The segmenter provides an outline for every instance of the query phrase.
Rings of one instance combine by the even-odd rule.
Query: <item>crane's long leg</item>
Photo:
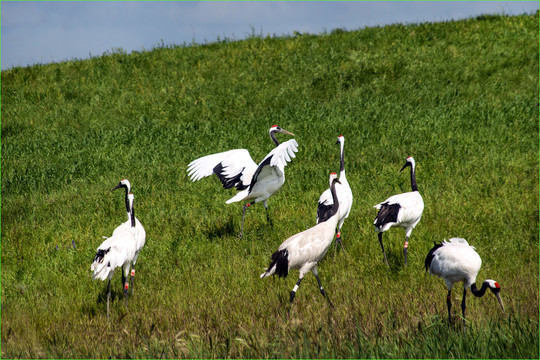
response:
[[[404,254],[404,265],[407,266],[407,254],[408,246],[408,242],[409,236],[408,238],[407,236],[405,241],[403,250]]]
[[[447,296],[447,301],[448,315],[448,319],[450,323],[451,321],[451,306],[452,308],[451,300],[451,290],[449,290]]]
[[[268,208],[267,204],[267,200],[264,200],[263,204],[266,210],[266,214],[268,223],[273,227],[273,223],[269,216]]]
[[[318,283],[319,289],[321,293],[326,299],[331,307],[333,307],[333,305],[328,296],[326,292],[322,286],[320,278],[319,278],[316,266],[313,269],[312,267],[312,271],[316,278]]]
[[[128,294],[129,284],[126,279],[126,277],[124,273],[124,271],[122,271],[122,282],[124,290],[125,300],[126,309],[128,305]]]
[[[465,318],[466,300],[466,293],[467,291],[465,287],[463,294],[463,297],[461,305],[463,318],[463,329],[465,332],[465,327],[466,323]]]
[[[131,285],[131,293],[133,296],[133,287],[135,272],[135,264],[133,264],[133,267],[131,271],[130,281]]]
[[[243,231],[244,223],[245,213],[247,208],[255,203],[255,201],[250,202],[252,203],[248,203],[244,205],[242,214],[241,231],[238,237],[241,238],[243,235]]]
[[[109,278],[107,290],[107,321],[109,321],[109,308],[110,292],[110,278]]]
[[[342,244],[341,239],[341,233],[339,229],[336,235],[336,238],[335,243],[336,241],[335,248],[337,252],[337,245],[339,244],[342,250],[345,251],[345,250]]]
[[[299,280],[298,280],[290,294],[290,301],[291,305],[293,301],[295,297],[295,296],[300,284],[303,279],[304,278],[299,278]]]
[[[382,232],[379,232],[378,235],[379,240],[382,250],[384,257],[385,264],[389,267],[387,259],[384,248],[382,240]]]

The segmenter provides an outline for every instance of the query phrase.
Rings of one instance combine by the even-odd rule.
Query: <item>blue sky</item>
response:
[[[427,1],[409,2],[405,1],[289,2],[268,1],[248,2],[175,1],[161,2],[88,2],[84,1],[40,2],[1,1],[1,69],[74,59],[81,59],[99,55],[111,50],[121,48],[127,52],[153,49],[162,42],[167,45],[197,42],[202,43],[215,41],[219,38],[242,39],[254,32],[258,35],[282,35],[291,34],[295,31],[317,34],[340,28],[352,30],[395,23],[433,22],[464,18],[485,14],[519,14],[536,12],[539,8],[539,1]]]

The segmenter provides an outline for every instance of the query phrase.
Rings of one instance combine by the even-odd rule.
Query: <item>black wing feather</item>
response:
[[[390,222],[397,222],[398,213],[401,207],[398,203],[394,204],[383,203],[376,217],[374,224],[377,228],[379,228]]]
[[[435,255],[435,251],[444,245],[441,243],[438,244],[434,242],[434,246],[429,252],[425,260],[425,270],[428,271],[431,265],[433,259]]]
[[[319,203],[317,211],[317,215],[318,223],[321,223],[326,221],[333,215],[332,212],[333,204],[329,205],[327,205],[323,203]]]
[[[214,174],[216,174],[219,179],[222,183],[224,188],[227,189],[234,187],[238,190],[244,190],[249,186],[243,185],[241,180],[242,174],[245,168],[245,166],[240,173],[233,177],[226,177],[222,172],[224,167],[223,167],[222,163],[218,163],[213,169]]]

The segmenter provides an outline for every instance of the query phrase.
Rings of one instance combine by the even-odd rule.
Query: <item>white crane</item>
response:
[[[122,282],[124,289],[125,300],[127,305],[129,283],[126,280],[129,273],[131,263],[135,254],[136,250],[135,221],[133,202],[134,199],[133,194],[128,194],[128,200],[130,204],[131,227],[106,239],[98,248],[93,262],[91,266],[91,271],[93,271],[93,279],[103,280],[108,279],[107,296],[107,318],[109,318],[110,282],[116,269],[122,267]]]
[[[187,172],[193,182],[216,173],[226,190],[233,187],[241,191],[226,202],[227,204],[240,201],[250,201],[243,206],[241,231],[239,237],[243,234],[244,219],[246,210],[249,206],[262,201],[266,211],[268,223],[271,223],[268,212],[267,199],[278,191],[285,181],[284,167],[295,157],[298,145],[296,140],[292,139],[280,144],[275,136],[276,132],[293,136],[295,135],[274,124],[269,130],[270,136],[277,146],[258,164],[254,163],[247,149],[236,149],[199,158],[189,163]]]
[[[407,257],[408,241],[413,229],[417,225],[421,218],[424,207],[424,203],[422,197],[418,191],[415,173],[415,162],[413,157],[409,156],[400,171],[409,166],[411,167],[411,185],[412,191],[392,196],[380,203],[374,206],[379,210],[374,222],[375,228],[378,233],[379,241],[383,252],[385,264],[389,267],[382,240],[382,233],[392,227],[398,226],[404,228],[406,232],[406,239],[404,245],[404,264],[407,265]]]
[[[292,236],[283,242],[279,247],[277,251],[272,254],[271,263],[264,273],[259,276],[262,278],[276,274],[280,277],[286,277],[291,269],[299,269],[299,279],[290,294],[290,302],[292,303],[299,286],[305,275],[310,271],[314,274],[317,280],[321,294],[325,297],[331,306],[333,306],[322,286],[317,269],[317,264],[325,255],[333,240],[339,217],[339,201],[336,192],[335,186],[339,181],[336,173],[331,173],[329,179],[331,192],[334,205],[330,211],[331,215],[326,221],[321,222],[313,227]]]
[[[461,238],[453,238],[436,245],[429,251],[425,261],[425,269],[431,274],[440,277],[445,281],[448,291],[447,298],[448,318],[451,322],[451,291],[455,283],[460,282],[464,283],[463,299],[461,304],[464,327],[465,321],[466,298],[467,288],[470,288],[472,293],[477,297],[482,297],[488,288],[494,293],[503,311],[504,307],[499,293],[501,289],[497,281],[489,279],[484,281],[481,288],[478,290],[476,284],[476,278],[482,263],[481,259],[474,247],[470,246],[466,240]]]
[[[336,237],[336,248],[338,242],[343,250],[343,247],[341,241],[341,229],[345,220],[349,215],[353,201],[353,195],[349,184],[346,178],[344,160],[344,144],[345,140],[343,135],[339,135],[336,144],[340,144],[340,172],[339,179],[340,183],[336,184],[336,191],[339,201],[339,212],[338,229]],[[317,223],[324,221],[328,218],[333,202],[330,189],[326,189],[321,195],[318,202],[317,217]]]
[[[138,218],[135,217],[135,226],[136,248],[135,256],[133,258],[130,278],[131,288],[131,292],[133,295],[133,287],[135,272],[135,267],[139,253],[145,244],[146,234],[145,230]],[[131,227],[131,218],[130,205],[128,199],[128,195],[131,191],[131,187],[130,183],[127,179],[123,179],[110,191],[113,191],[121,187],[125,189],[125,201],[128,218],[126,222],[117,227],[113,232],[113,236],[122,232]]]

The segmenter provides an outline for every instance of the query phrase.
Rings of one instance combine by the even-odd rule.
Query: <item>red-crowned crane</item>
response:
[[[135,267],[139,253],[145,244],[146,234],[145,230],[138,218],[135,218],[135,236],[137,241],[136,245],[136,249],[135,256],[133,257],[131,273],[130,279],[131,285],[131,292],[133,295],[133,287],[135,272]],[[130,211],[130,207],[128,199],[128,195],[131,191],[131,187],[130,183],[127,179],[123,179],[110,191],[113,191],[119,188],[125,188],[125,203],[128,217],[127,221],[116,228],[113,232],[113,236],[122,232],[131,227]]]
[[[106,239],[98,248],[93,262],[91,266],[91,271],[93,271],[93,278],[101,280],[108,279],[107,296],[107,320],[109,317],[110,283],[116,269],[122,267],[122,282],[124,289],[125,302],[127,307],[128,292],[129,284],[126,279],[129,274],[130,266],[136,251],[136,242],[135,229],[136,225],[133,205],[134,195],[129,193],[128,198],[130,205],[130,227]]]
[[[424,207],[424,203],[422,197],[418,191],[415,173],[415,162],[413,157],[409,156],[400,171],[409,166],[411,167],[411,185],[412,191],[392,196],[380,203],[374,206],[379,210],[374,222],[375,228],[378,233],[379,240],[383,253],[385,263],[389,267],[382,240],[382,233],[392,227],[398,226],[404,228],[406,232],[406,239],[404,245],[404,264],[407,265],[407,257],[408,241],[413,229],[417,225],[421,218]]]
[[[317,263],[324,257],[332,243],[339,218],[339,200],[337,196],[335,186],[339,181],[336,173],[331,173],[329,180],[333,203],[331,211],[331,216],[325,221],[321,222],[313,227],[292,236],[283,242],[279,247],[277,251],[272,254],[271,259],[271,263],[264,273],[259,276],[262,278],[276,274],[280,277],[286,277],[291,269],[299,269],[299,279],[290,294],[290,303],[292,303],[299,286],[305,275],[310,271],[314,274],[317,280],[321,294],[325,297],[331,306],[333,306],[322,286],[317,270]]]
[[[339,206],[338,229],[336,237],[336,249],[338,242],[343,250],[343,247],[341,241],[341,229],[345,220],[349,215],[353,201],[353,195],[349,184],[346,178],[344,160],[344,144],[345,140],[343,135],[340,135],[335,143],[340,145],[340,170],[339,179],[340,183],[336,184],[336,191],[339,201]],[[321,195],[318,202],[317,217],[317,223],[324,221],[329,217],[333,202],[330,189],[326,189]]]
[[[499,293],[501,289],[497,281],[489,279],[484,281],[480,290],[476,285],[476,278],[482,263],[481,259],[474,247],[470,246],[466,240],[461,238],[452,238],[439,244],[435,243],[433,248],[429,252],[425,260],[425,269],[431,274],[440,277],[445,281],[448,290],[447,299],[448,315],[449,323],[451,320],[451,291],[455,283],[460,282],[464,283],[463,297],[461,305],[463,318],[463,324],[465,328],[465,320],[466,298],[467,288],[470,288],[472,293],[477,297],[482,297],[488,288],[491,290],[496,297],[503,311],[504,311],[503,303]]]
[[[241,191],[226,202],[227,204],[240,201],[247,201],[243,208],[241,231],[238,237],[242,238],[246,208],[261,201],[266,209],[267,219],[270,224],[271,222],[268,212],[267,199],[278,191],[285,181],[284,167],[294,158],[297,151],[298,144],[294,138],[280,144],[275,136],[276,132],[293,136],[295,135],[274,124],[269,130],[269,134],[276,146],[257,166],[246,149],[237,149],[205,156],[189,163],[187,172],[193,182],[216,173],[226,190],[233,187]]]

